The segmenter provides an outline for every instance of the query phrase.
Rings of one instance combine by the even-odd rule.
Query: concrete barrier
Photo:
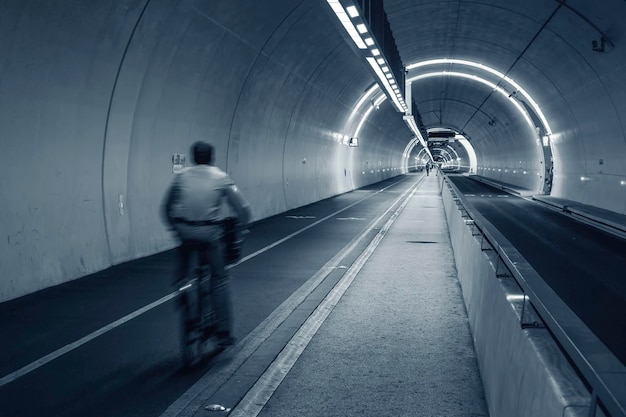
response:
[[[468,314],[487,402],[491,417],[588,416],[590,396],[587,390],[547,329],[539,327],[522,328],[521,321],[523,295],[512,277],[497,277],[495,252],[481,250],[480,236],[475,236],[458,209],[449,188],[443,183],[442,193],[458,275]],[[541,320],[526,302],[524,321],[532,323]]]

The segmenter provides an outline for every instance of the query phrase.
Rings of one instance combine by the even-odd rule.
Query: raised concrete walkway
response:
[[[232,411],[232,415],[250,415],[247,411],[255,401],[261,416],[447,416],[488,416],[472,338],[457,276],[441,198],[436,177],[431,174],[417,190],[334,307],[271,396],[260,404],[258,397],[245,398]]]

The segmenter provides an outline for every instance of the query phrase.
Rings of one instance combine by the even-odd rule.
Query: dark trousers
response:
[[[209,311],[211,304],[214,308],[218,336],[226,338],[232,336],[232,307],[228,272],[225,268],[224,248],[221,240],[204,242],[186,241],[178,247],[179,263],[176,279],[181,280],[190,275],[190,268],[193,255],[197,253],[197,265],[202,267],[202,277],[198,286],[199,295],[205,314]]]

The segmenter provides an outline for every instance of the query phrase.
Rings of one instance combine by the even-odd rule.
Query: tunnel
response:
[[[132,262],[144,262],[178,247],[178,239],[166,227],[161,212],[165,192],[178,171],[193,164],[192,143],[205,140],[215,146],[215,164],[232,178],[251,205],[254,225],[278,216],[308,217],[305,207],[383,187],[403,177],[424,176],[427,163],[440,182],[446,175],[475,176],[485,184],[562,203],[562,211],[579,204],[623,221],[626,211],[626,52],[620,47],[625,35],[626,1],[589,2],[582,0],[447,0],[201,0],[113,0],[85,1],[3,0],[0,6],[0,159],[2,247],[0,267],[0,305],[8,305]],[[585,380],[594,402],[600,394],[603,412],[614,417],[625,405],[623,362],[609,370],[621,391],[616,393],[603,382]],[[615,270],[620,293],[626,275]],[[464,191],[454,188],[449,199],[456,202]],[[548,231],[534,229],[537,237]]]

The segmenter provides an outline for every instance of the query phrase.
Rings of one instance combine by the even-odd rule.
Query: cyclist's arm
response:
[[[235,211],[239,222],[242,227],[248,224],[252,220],[252,215],[250,206],[243,196],[241,192],[237,186],[233,182],[225,188],[225,192],[227,199],[231,206]]]

